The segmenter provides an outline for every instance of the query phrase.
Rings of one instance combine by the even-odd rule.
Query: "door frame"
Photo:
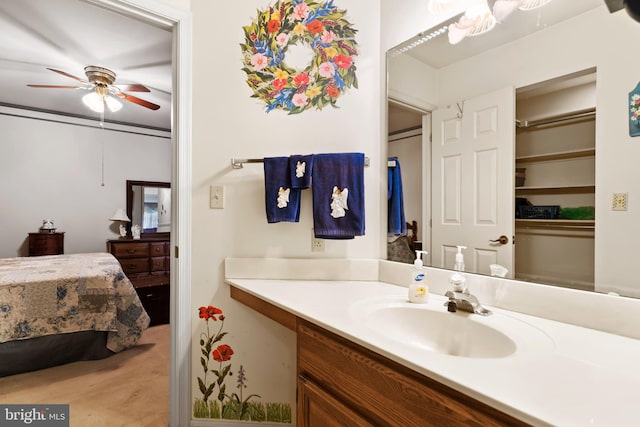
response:
[[[192,186],[191,171],[192,156],[191,117],[192,89],[191,85],[192,59],[192,20],[190,11],[185,11],[151,0],[83,0],[139,20],[151,23],[172,30],[173,38],[172,126],[171,131],[172,147],[172,199],[177,201],[172,207],[171,244],[171,279],[172,288],[170,304],[170,343],[169,426],[188,426],[191,421],[191,395],[190,378],[191,356],[191,220],[191,190]]]

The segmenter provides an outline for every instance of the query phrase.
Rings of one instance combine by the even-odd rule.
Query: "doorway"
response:
[[[595,125],[596,113],[596,70],[592,68],[516,90],[516,199],[515,226],[516,242],[515,271],[517,279],[583,290],[594,291],[595,225],[595,177],[596,143]]]
[[[190,292],[191,258],[190,251],[191,233],[189,225],[191,214],[191,99],[190,79],[192,58],[192,27],[190,13],[156,2],[149,2],[145,0],[83,0],[88,2],[138,20],[169,28],[173,31],[173,51],[172,132],[172,201],[173,199],[171,216],[174,220],[171,226],[171,281],[172,285],[170,322],[171,326],[170,351],[170,375],[169,426],[188,425],[191,419],[190,367],[191,363],[191,297]]]
[[[388,113],[387,158],[397,158],[401,172],[404,215],[406,221],[410,252],[406,250],[398,250],[399,245],[406,246],[402,242],[397,242],[398,236],[388,226],[387,243],[387,259],[411,264],[415,258],[415,250],[423,250],[428,252],[422,258],[426,265],[430,265],[431,241],[431,213],[429,200],[431,196],[430,179],[431,171],[431,157],[430,137],[431,133],[430,112],[389,98],[388,105]],[[397,166],[394,162],[389,162],[388,167],[390,171]]]

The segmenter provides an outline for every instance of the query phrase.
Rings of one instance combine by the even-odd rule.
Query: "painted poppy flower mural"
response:
[[[337,107],[337,100],[350,88],[358,88],[355,59],[358,53],[355,37],[357,31],[345,17],[346,11],[334,6],[334,0],[323,1],[307,0],[280,0],[265,10],[258,11],[258,16],[250,25],[243,27],[246,41],[241,44],[244,65],[243,70],[247,75],[247,83],[253,91],[252,97],[265,102],[267,112],[278,109],[294,115],[313,108],[320,110],[326,106]],[[312,53],[310,62],[299,69],[287,63],[287,54],[292,46],[307,48]]]
[[[257,394],[243,395],[248,381],[245,368],[241,364],[237,372],[236,392],[230,392],[227,388],[227,378],[234,376],[231,370],[234,351],[231,346],[221,342],[227,334],[223,329],[226,318],[220,308],[209,305],[198,308],[198,316],[206,322],[206,330],[201,333],[200,338],[201,355],[200,360],[204,375],[197,378],[199,390],[202,394],[202,398],[196,398],[194,403],[193,414],[195,418],[209,418],[261,422],[291,423],[292,416],[290,404],[284,403],[264,403],[257,401],[261,397]]]

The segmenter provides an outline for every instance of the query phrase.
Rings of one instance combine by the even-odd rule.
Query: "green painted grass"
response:
[[[207,418],[248,421],[257,422],[266,422],[285,423],[290,424],[292,421],[292,414],[290,405],[285,403],[274,403],[246,402],[243,408],[242,403],[234,401],[226,401],[221,405],[219,401],[211,401],[205,402],[201,399],[196,399],[193,406],[193,416],[196,418]]]

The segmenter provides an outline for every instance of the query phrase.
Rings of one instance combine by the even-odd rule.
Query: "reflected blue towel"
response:
[[[313,164],[313,155],[293,155],[289,157],[289,166],[291,178],[291,188],[296,188],[305,189],[310,188]]]
[[[365,234],[364,169],[364,153],[340,153],[338,154],[315,154],[314,159],[312,182],[314,231],[315,238],[334,239],[351,239]]]
[[[405,217],[403,197],[403,189],[400,164],[397,158],[394,157],[387,159],[396,163],[395,167],[388,166],[388,233],[395,234],[407,234],[407,229]]]
[[[299,222],[300,208],[300,189],[295,189],[291,188],[288,157],[274,157],[272,158],[264,158],[265,190],[265,200],[266,214],[268,223],[287,222]]]

